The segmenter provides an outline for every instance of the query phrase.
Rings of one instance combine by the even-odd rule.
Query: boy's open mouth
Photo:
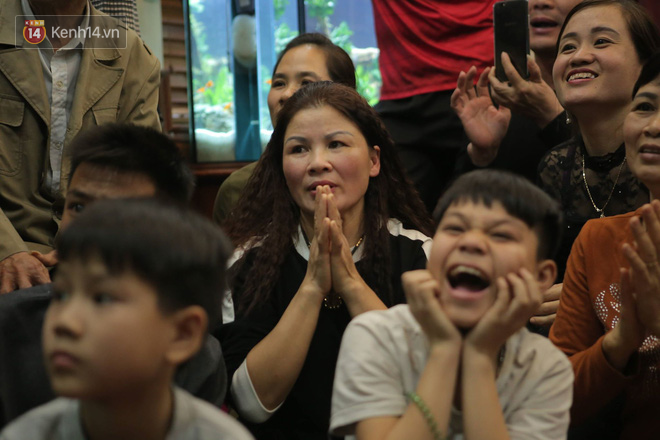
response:
[[[487,275],[475,268],[462,265],[458,265],[451,270],[448,275],[448,280],[452,288],[458,288],[470,291],[471,292],[478,292],[483,290],[490,286],[491,282]]]

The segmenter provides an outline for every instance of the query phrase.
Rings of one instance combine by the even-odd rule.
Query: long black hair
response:
[[[348,53],[338,46],[333,43],[329,38],[322,34],[318,33],[303,33],[291,40],[280,53],[273,70],[273,76],[277,71],[277,69],[284,55],[290,50],[296,47],[304,45],[313,45],[318,47],[324,52],[326,59],[326,67],[331,80],[355,89],[356,85],[355,67]]]
[[[363,265],[366,283],[383,299],[389,302],[391,297],[389,233],[386,224],[391,217],[401,221],[405,227],[418,230],[430,236],[433,230],[431,220],[418,194],[404,172],[391,138],[375,110],[353,89],[337,83],[324,81],[313,83],[299,89],[284,105],[280,112],[272,137],[249,182],[236,209],[226,225],[226,231],[237,247],[251,248],[251,267],[244,269],[245,257],[236,264],[232,273],[246,272],[243,294],[239,300],[239,312],[248,309],[265,301],[281,274],[280,269],[285,257],[293,246],[292,237],[297,234],[300,221],[300,209],[293,199],[286,184],[283,168],[283,142],[287,127],[296,114],[307,109],[329,106],[354,123],[360,130],[370,148],[380,146],[380,173],[370,179],[364,199],[364,229],[365,233]]]

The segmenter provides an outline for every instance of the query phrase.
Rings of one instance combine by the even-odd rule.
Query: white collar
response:
[[[301,225],[299,223],[298,230],[298,234],[293,237],[295,249],[306,261],[309,261],[309,248],[302,229]],[[359,261],[363,258],[364,244],[363,242],[356,250],[352,256],[355,263]]]

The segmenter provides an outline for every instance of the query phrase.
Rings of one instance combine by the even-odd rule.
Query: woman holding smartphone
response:
[[[553,70],[554,83],[558,98],[578,128],[575,137],[551,150],[542,160],[539,169],[540,185],[561,203],[565,218],[565,232],[557,261],[561,274],[575,238],[587,220],[632,211],[648,201],[648,193],[631,172],[626,161],[623,140],[623,122],[631,107],[631,91],[644,63],[660,46],[660,36],[657,28],[645,10],[635,2],[612,0],[587,0],[577,5],[568,15],[558,39],[558,53]]]

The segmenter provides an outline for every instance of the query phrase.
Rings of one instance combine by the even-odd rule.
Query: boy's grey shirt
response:
[[[52,284],[46,284],[19,290],[0,296],[0,429],[14,419],[26,412],[55,398],[45,368],[41,346],[41,335],[45,313],[51,299],[53,291]],[[227,374],[219,342],[215,337],[208,335],[198,354],[179,367],[174,379],[175,384],[196,396],[220,407],[224,401],[227,385]]]
[[[409,393],[416,390],[420,378],[426,367],[429,353],[429,342],[419,323],[412,314],[407,304],[401,304],[386,310],[370,311],[355,317],[348,326],[343,337],[335,373],[330,426],[333,434],[346,436],[347,440],[354,438],[356,424],[363,420],[378,417],[400,417],[409,405]],[[503,359],[496,380],[496,386],[503,417],[511,439],[540,440],[566,440],[573,387],[573,370],[569,359],[545,337],[533,334],[522,328],[506,340]],[[457,408],[452,407],[446,439],[463,440],[463,415]]]
[[[219,409],[201,400],[194,397],[180,388],[174,388],[174,412],[172,426],[164,440],[253,440],[252,435],[238,422],[233,418]],[[29,412],[8,426],[0,435],[0,440],[86,440],[79,415],[80,411],[80,402],[74,399],[58,398]]]

